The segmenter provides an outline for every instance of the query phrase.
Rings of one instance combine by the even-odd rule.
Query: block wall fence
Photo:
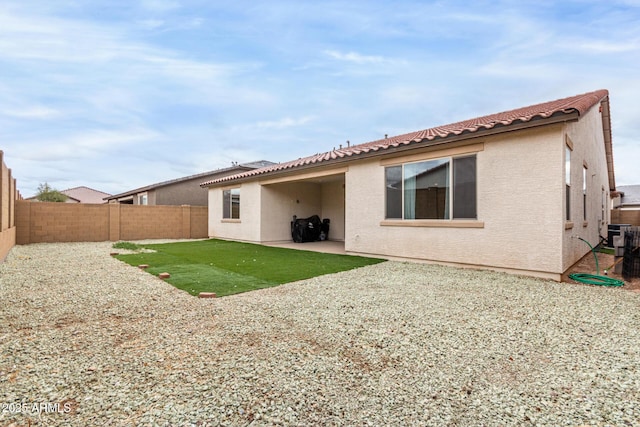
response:
[[[16,244],[24,244],[50,242],[80,242],[157,239],[208,238],[208,208],[200,206],[152,206],[113,204],[76,204],[18,201],[16,205]]]
[[[630,224],[634,226],[640,226],[640,210],[627,210],[613,209],[611,212],[611,224]]]
[[[16,220],[15,211],[16,201],[23,198],[17,190],[16,180],[12,176],[11,170],[4,164],[3,151],[0,150],[0,262],[3,261],[9,251],[16,243]]]

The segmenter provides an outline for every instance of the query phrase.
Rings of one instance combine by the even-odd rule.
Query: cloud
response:
[[[24,141],[12,149],[12,156],[22,160],[51,162],[93,158],[98,158],[110,153],[115,154],[123,147],[129,147],[157,140],[160,136],[157,132],[142,128],[129,128],[112,131],[99,129],[84,132],[80,134],[34,138],[28,141]]]
[[[388,62],[384,57],[380,56],[372,56],[364,55],[354,52],[343,53],[338,51],[332,50],[324,51],[325,55],[337,60],[344,61],[357,64],[376,64]]]
[[[636,51],[640,51],[640,40],[628,41],[623,42],[619,41],[593,40],[585,40],[579,41],[570,44],[571,48],[576,49],[595,54],[624,53]]]
[[[174,11],[182,7],[181,6],[180,2],[171,0],[143,0],[140,5],[145,9],[155,12],[167,12]]]
[[[271,130],[281,130],[286,128],[302,126],[308,123],[312,120],[312,116],[307,116],[296,119],[290,117],[286,117],[279,120],[273,121],[267,121],[259,122],[254,126],[258,129]]]
[[[11,118],[24,119],[50,120],[58,117],[62,114],[60,110],[38,105],[33,105],[27,106],[20,107],[16,106],[9,108],[3,108],[0,112],[0,116],[4,115]]]

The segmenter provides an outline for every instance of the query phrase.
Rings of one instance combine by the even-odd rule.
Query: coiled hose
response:
[[[574,273],[569,275],[569,278],[577,282],[585,284],[589,284],[602,286],[617,287],[623,286],[624,282],[620,280],[611,277],[584,273]]]
[[[620,287],[624,285],[623,281],[606,276],[599,275],[599,268],[597,256],[594,247],[587,241],[580,237],[576,237],[586,243],[590,248],[594,256],[596,265],[597,274],[596,275],[584,273],[574,273],[569,275],[569,278],[577,282],[581,283],[601,286],[616,287]]]

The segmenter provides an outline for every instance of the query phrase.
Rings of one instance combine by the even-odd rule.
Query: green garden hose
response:
[[[597,256],[594,247],[587,241],[580,237],[576,237],[586,243],[590,248],[594,256],[595,260],[597,273],[596,275],[584,273],[574,273],[569,275],[569,278],[579,283],[603,286],[616,287],[620,287],[624,285],[623,281],[606,276],[599,275],[599,268]]]
[[[574,273],[569,275],[569,278],[579,283],[596,285],[603,286],[615,287],[619,287],[624,285],[623,281],[606,276],[596,275],[584,273]]]

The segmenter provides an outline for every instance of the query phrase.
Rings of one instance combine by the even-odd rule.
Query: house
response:
[[[614,200],[614,208],[617,208],[621,210],[640,210],[640,185],[628,185],[617,187],[617,196]]]
[[[84,186],[81,186],[61,191],[59,192],[67,196],[65,203],[77,203],[100,204],[106,203],[105,198],[110,196],[110,194]],[[29,201],[38,201],[37,196],[35,196],[25,199]]]
[[[132,204],[143,205],[180,205],[207,206],[208,201],[206,188],[205,190],[198,185],[204,180],[213,180],[223,177],[272,165],[275,163],[262,160],[259,161],[241,164],[235,164],[231,167],[220,169],[149,185],[104,198],[110,203]]]
[[[349,145],[328,152],[206,181],[200,185],[209,189],[209,233],[211,237],[261,243],[291,241],[290,221],[293,215],[303,218],[316,214],[330,220],[329,239],[343,241],[346,253],[422,261],[477,268],[485,268],[559,280],[589,249],[578,237],[596,243],[610,221],[609,197],[615,189],[608,90],[599,90],[579,95],[357,145]]]
[[[82,203],[101,204],[106,203],[105,198],[110,196],[110,194],[100,191],[84,186],[77,187],[61,191],[61,193],[65,194],[68,198],[66,202],[69,203]]]

